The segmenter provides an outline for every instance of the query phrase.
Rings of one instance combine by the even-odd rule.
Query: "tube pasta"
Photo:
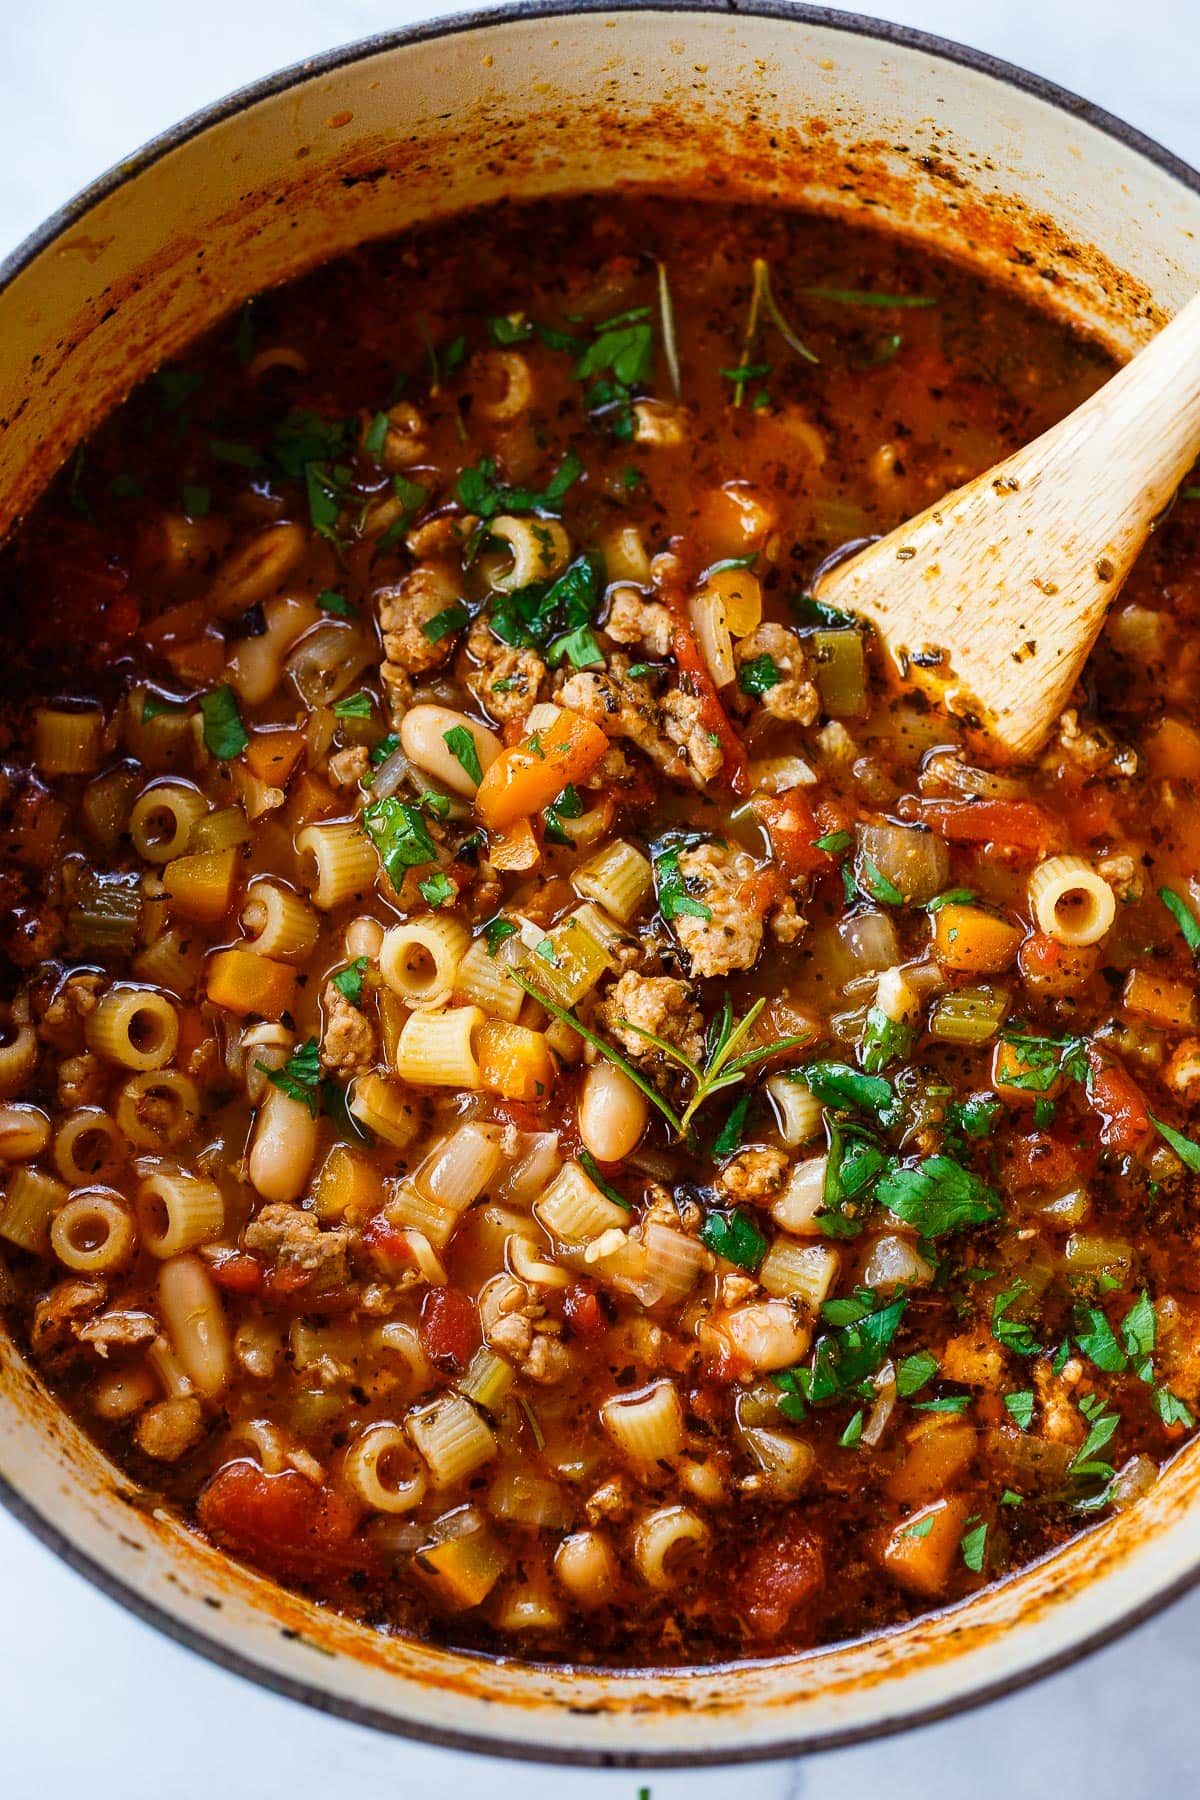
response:
[[[778,1238],[771,1246],[758,1272],[759,1282],[766,1292],[776,1298],[801,1297],[815,1312],[829,1295],[838,1274],[840,1259],[836,1250],[822,1245],[800,1246]]]
[[[85,1034],[88,1045],[96,1054],[125,1068],[138,1071],[158,1070],[171,1060],[178,1042],[179,1020],[175,1007],[165,995],[148,988],[114,988],[102,997],[85,1021]]]
[[[564,1288],[571,1281],[568,1272],[556,1264],[548,1261],[541,1255],[539,1247],[533,1240],[523,1235],[514,1233],[507,1241],[506,1260],[515,1277],[530,1287]]]
[[[188,851],[193,826],[209,811],[209,803],[202,793],[192,785],[172,781],[155,783],[143,790],[132,807],[127,829],[135,850],[145,861],[163,865]]]
[[[37,1254],[44,1254],[48,1241],[51,1218],[67,1200],[68,1190],[63,1183],[36,1168],[18,1167],[13,1169],[4,1185],[3,1203],[0,1207],[0,1235],[21,1248]]]
[[[269,526],[230,554],[217,572],[209,591],[209,602],[220,618],[232,618],[275,593],[306,552],[306,534],[298,523],[283,523]]]
[[[519,518],[502,515],[489,520],[488,535],[506,545],[511,553],[510,567],[492,575],[492,585],[502,592],[513,592],[536,582],[554,578],[565,570],[570,559],[570,540],[564,527],[558,521],[540,518]]]
[[[473,406],[479,416],[490,422],[501,423],[516,419],[528,414],[534,399],[534,381],[527,359],[517,351],[496,350],[474,359],[471,371],[478,376],[480,386],[474,390]]]
[[[396,1074],[417,1086],[431,1086],[473,1090],[481,1086],[481,1077],[474,1047],[476,1035],[485,1020],[480,1007],[468,1006],[440,1012],[420,1011],[412,1013],[401,1030],[396,1053]]]
[[[375,849],[355,822],[309,824],[297,835],[296,846],[301,859],[301,876],[310,891],[313,903],[321,910],[333,910],[373,890],[379,866]]]
[[[804,1083],[802,1075],[790,1072],[769,1077],[765,1086],[774,1108],[781,1140],[789,1149],[808,1142],[821,1133],[824,1114],[823,1104]]]
[[[40,706],[34,711],[34,760],[41,773],[53,777],[93,773],[98,768],[102,753],[105,724],[104,713],[97,707],[75,708]]]
[[[232,1347],[218,1289],[200,1258],[183,1254],[165,1261],[158,1275],[159,1308],[162,1321],[179,1362],[195,1389],[208,1400],[216,1399],[228,1383],[232,1359]]]
[[[471,1122],[460,1127],[435,1148],[417,1171],[414,1180],[429,1197],[457,1212],[465,1209],[487,1189],[499,1167],[501,1156],[497,1128]]]
[[[192,994],[199,980],[204,961],[205,949],[203,940],[171,925],[158,934],[133,960],[133,972],[140,979],[156,986],[169,989],[181,999]]]
[[[132,1075],[121,1087],[116,1097],[115,1119],[120,1131],[131,1144],[142,1149],[159,1150],[175,1146],[190,1134],[199,1118],[200,1106],[199,1090],[194,1080],[180,1071],[166,1069]]]
[[[670,1380],[663,1379],[638,1393],[614,1395],[602,1403],[599,1412],[604,1429],[627,1458],[636,1465],[652,1465],[678,1455],[684,1445],[684,1412],[677,1389]]]
[[[111,1273],[124,1266],[132,1256],[136,1237],[134,1221],[118,1194],[103,1188],[72,1195],[56,1214],[50,1228],[50,1245],[58,1260],[67,1268],[78,1273]]]
[[[580,1246],[598,1237],[607,1230],[627,1226],[630,1216],[628,1211],[607,1198],[587,1175],[579,1163],[572,1161],[566,1163],[533,1209],[535,1217],[552,1238],[566,1246]]]
[[[111,1182],[125,1160],[125,1144],[118,1121],[102,1109],[94,1107],[76,1109],[63,1120],[54,1135],[54,1163],[59,1174],[70,1187],[84,1186],[93,1181]]]
[[[580,895],[593,901],[623,924],[627,924],[648,898],[653,888],[652,868],[648,859],[629,842],[616,838],[600,849],[572,874],[572,884]]]
[[[1029,903],[1039,930],[1059,943],[1072,948],[1097,944],[1110,930],[1116,915],[1116,897],[1109,883],[1081,858],[1064,855],[1050,858],[1034,869],[1028,883]]]
[[[137,1194],[136,1207],[142,1242],[150,1254],[160,1259],[174,1257],[220,1235],[224,1225],[224,1200],[216,1184],[184,1173],[160,1169],[142,1182]]]
[[[299,896],[275,880],[257,880],[248,887],[239,919],[247,934],[244,947],[259,955],[287,962],[304,962],[315,945],[319,932],[319,922],[311,906]]]
[[[342,1472],[345,1480],[363,1502],[374,1511],[398,1515],[411,1510],[425,1497],[427,1478],[403,1429],[398,1425],[382,1423],[368,1428],[346,1452]]]
[[[470,941],[468,928],[458,919],[432,912],[391,927],[385,933],[379,955],[380,975],[387,985],[410,1009],[437,1008],[445,1005],[455,987],[459,968]]]
[[[666,1591],[677,1585],[688,1551],[694,1555],[706,1550],[712,1540],[709,1528],[694,1510],[677,1505],[661,1508],[643,1518],[636,1529],[634,1539],[634,1555],[636,1566],[649,1587],[659,1591]]]
[[[32,1075],[37,1063],[39,1051],[37,1035],[29,1019],[27,1007],[14,1004],[9,1016],[8,1024],[11,1035],[6,1043],[0,1044],[0,1097],[6,1098],[21,1090]]]
[[[409,1435],[427,1464],[436,1487],[446,1487],[465,1479],[497,1455],[497,1442],[494,1434],[468,1400],[457,1394],[448,1394],[410,1413],[407,1421]]]
[[[0,1162],[21,1162],[37,1158],[49,1147],[52,1129],[51,1121],[41,1109],[27,1104],[0,1105]]]

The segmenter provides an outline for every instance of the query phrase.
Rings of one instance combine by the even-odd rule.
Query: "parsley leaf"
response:
[[[233,689],[226,683],[200,697],[204,741],[211,755],[222,761],[230,760],[241,754],[249,743],[249,735],[244,726]]]
[[[861,1440],[864,1423],[864,1410],[860,1407],[853,1415],[844,1430],[838,1441],[840,1447],[847,1448],[855,1448]]]
[[[920,1351],[903,1359],[898,1365],[896,1373],[897,1393],[900,1398],[908,1398],[934,1377],[939,1367],[938,1358],[928,1351]]]
[[[858,885],[870,898],[881,904],[892,906],[902,906],[905,902],[903,892],[878,869],[877,865],[864,854],[861,858],[861,869],[857,876]]]
[[[854,841],[852,833],[843,830],[829,833],[815,841],[814,847],[829,855],[838,855],[850,848]]]
[[[863,1073],[844,1063],[817,1061],[806,1065],[804,1079],[811,1092],[826,1104],[839,1109],[864,1111],[872,1114],[885,1129],[898,1121],[898,1105],[892,1083],[882,1077]]]
[[[320,1080],[319,1046],[316,1038],[312,1038],[290,1057],[280,1070],[272,1070],[259,1061],[256,1067],[267,1075],[272,1084],[289,1097],[305,1105],[313,1118],[317,1117]]]
[[[321,610],[345,618],[357,617],[357,609],[342,595],[336,591],[327,589],[318,594],[316,603]]]
[[[831,1124],[821,1206],[816,1215],[816,1221],[825,1237],[852,1238],[862,1230],[865,1215],[871,1203],[871,1189],[889,1161],[887,1155],[870,1132],[857,1125],[835,1121]]]
[[[1085,1041],[1076,1035],[1058,1038],[1007,1031],[1001,1033],[1001,1041],[1015,1049],[1021,1065],[1019,1069],[1005,1067],[1004,1082],[1008,1086],[1043,1095],[1052,1088],[1060,1075],[1079,1082],[1086,1082],[1088,1073]]]
[[[470,730],[465,726],[459,725],[443,733],[443,741],[468,778],[478,787],[483,778],[476,741]]]
[[[367,964],[366,956],[360,956],[331,977],[334,986],[350,1004],[357,1008],[362,1006],[363,980]]]
[[[1143,1291],[1123,1320],[1120,1327],[1121,1339],[1126,1351],[1130,1357],[1148,1356],[1154,1351],[1156,1342],[1156,1315],[1147,1290]]]
[[[1187,1405],[1177,1396],[1168,1389],[1161,1387],[1155,1390],[1153,1397],[1154,1406],[1162,1423],[1167,1426],[1183,1425],[1190,1430],[1194,1425],[1195,1421]]]
[[[544,490],[509,487],[497,482],[495,463],[491,458],[482,458],[477,466],[464,469],[460,474],[457,485],[458,498],[467,510],[486,520],[500,513],[545,513],[553,515],[560,513],[566,493],[584,472],[581,460],[572,452],[568,452]]]
[[[946,1155],[934,1155],[913,1166],[895,1167],[879,1181],[875,1199],[917,1230],[922,1237],[932,1238],[962,1230],[965,1226],[990,1222],[1002,1215],[1000,1197],[976,1175]]]
[[[972,903],[976,897],[974,891],[964,888],[954,888],[940,893],[924,903],[924,911],[935,913],[948,905],[966,905]]]
[[[719,1157],[731,1155],[736,1151],[741,1141],[746,1120],[753,1097],[750,1091],[746,1091],[735,1102],[713,1145],[714,1154]]]
[[[489,606],[488,622],[494,636],[514,647],[542,648],[550,643],[550,660],[557,663],[568,657],[575,666],[603,659],[598,644],[588,628],[592,625],[604,587],[604,568],[598,557],[585,555],[578,558],[553,582],[537,582],[493,598]]]
[[[364,691],[359,691],[335,702],[332,709],[335,716],[341,718],[370,718],[372,711],[371,697]]]
[[[974,1140],[988,1138],[1004,1111],[1003,1105],[997,1096],[989,1093],[976,1093],[968,1096],[965,1101],[952,1103],[946,1112],[946,1125],[952,1131],[957,1131]]]
[[[988,1529],[986,1522],[980,1522],[967,1530],[959,1542],[963,1560],[968,1569],[975,1573],[980,1573],[983,1567]]]
[[[1200,1173],[1200,1146],[1189,1139],[1151,1114],[1151,1123],[1192,1173]]]
[[[560,824],[563,819],[574,820],[580,818],[584,811],[583,801],[574,785],[568,784],[558,798],[546,807],[543,816],[545,835],[548,840],[572,848],[573,840]]]
[[[1027,1432],[1032,1424],[1035,1404],[1035,1396],[1032,1389],[1007,1392],[1003,1397],[1003,1403],[1007,1411],[1021,1430]]]
[[[1120,1373],[1126,1369],[1128,1360],[1104,1312],[1099,1307],[1080,1308],[1080,1316],[1086,1320],[1086,1328],[1075,1333],[1077,1346],[1097,1367],[1107,1373]]]
[[[1011,1287],[995,1297],[992,1308],[991,1323],[992,1334],[998,1343],[1020,1355],[1035,1355],[1040,1353],[1041,1348],[1030,1325],[1024,1320],[1008,1318],[1009,1309],[1021,1296],[1029,1292],[1026,1284],[1018,1278]]]
[[[878,1074],[891,1063],[906,1060],[911,1053],[913,1042],[913,1029],[907,1021],[892,1019],[879,1005],[872,1005],[868,1012],[859,1051],[860,1058],[864,1071],[869,1074]]]
[[[373,768],[379,768],[399,746],[400,741],[398,735],[394,733],[390,733],[369,751],[369,760]]]
[[[1200,957],[1200,925],[1191,909],[1180,895],[1167,886],[1158,888],[1158,897],[1176,922],[1193,957]]]
[[[418,890],[431,907],[436,909],[456,898],[457,890],[445,873],[440,871],[418,882]]]
[[[487,922],[483,929],[483,935],[489,955],[494,958],[503,942],[517,933],[518,927],[510,920],[499,916]]]
[[[711,1212],[706,1216],[699,1233],[700,1239],[708,1249],[745,1270],[752,1272],[758,1268],[768,1249],[767,1240],[745,1213],[736,1208],[729,1213]]]
[[[362,824],[378,852],[382,868],[396,889],[402,885],[407,869],[437,860],[437,852],[418,806],[401,801],[393,795],[371,802],[362,812]]]
[[[778,665],[770,655],[764,654],[747,660],[741,665],[738,675],[738,684],[742,692],[757,699],[779,684],[783,676]]]
[[[437,644],[446,636],[463,628],[470,621],[470,614],[465,604],[460,601],[456,601],[423,623],[421,627],[422,633],[431,644]]]
[[[679,845],[657,851],[653,856],[653,868],[659,909],[664,920],[669,922],[682,915],[692,916],[708,922],[712,917],[711,909],[688,892],[679,863]]]
[[[877,1372],[903,1317],[907,1301],[904,1296],[874,1309],[875,1295],[864,1289],[873,1308],[841,1328],[820,1335],[815,1344],[810,1368],[798,1367],[790,1372],[804,1399],[813,1404],[856,1392],[861,1384]]]
[[[611,1201],[628,1211],[632,1211],[631,1203],[604,1177],[592,1153],[585,1149],[580,1149],[577,1160],[595,1186]]]

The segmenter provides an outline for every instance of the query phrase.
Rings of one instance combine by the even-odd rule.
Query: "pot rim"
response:
[[[917,28],[796,0],[512,0],[483,9],[459,12],[364,38],[287,66],[204,106],[112,166],[53,212],[0,261],[0,297],[35,259],[119,188],[204,132],[312,78],[411,45],[489,28],[513,20],[533,21],[591,14],[722,14],[796,22],[917,51],[984,76],[1070,115],[1150,162],[1188,190],[1200,196],[1200,172],[1137,128],[1065,87],[997,56]],[[1168,1609],[1200,1584],[1200,1559],[1189,1572],[1062,1650],[963,1695],[870,1723],[787,1738],[773,1744],[708,1752],[574,1748],[551,1742],[513,1741],[478,1732],[443,1729],[412,1718],[402,1720],[371,1705],[327,1693],[321,1686],[265,1667],[230,1644],[174,1617],[85,1552],[0,1475],[0,1504],[71,1569],[146,1624],[219,1667],[268,1690],[341,1720],[440,1747],[512,1760],[581,1767],[656,1769],[758,1763],[875,1741],[978,1709],[1074,1665]]]

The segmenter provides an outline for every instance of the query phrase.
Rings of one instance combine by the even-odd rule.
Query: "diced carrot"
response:
[[[205,685],[219,680],[225,667],[226,649],[223,637],[214,627],[199,636],[165,647],[162,652],[164,659],[179,678],[194,685]]]
[[[479,1031],[477,1043],[477,1057],[483,1086],[510,1100],[537,1102],[549,1093],[556,1077],[556,1065],[543,1032],[500,1020],[489,1020]]]
[[[277,727],[254,731],[244,754],[245,761],[251,773],[267,786],[285,787],[304,747],[304,733],[298,729]]]
[[[304,770],[291,786],[287,811],[291,822],[296,826],[325,817],[339,809],[344,803],[322,777],[310,770]]]
[[[748,1553],[731,1591],[736,1610],[743,1615],[755,1637],[774,1637],[788,1625],[796,1611],[817,1593],[825,1581],[825,1565],[821,1541],[811,1527],[796,1517],[787,1515],[772,1535],[759,1542]]]
[[[978,907],[962,904],[948,903],[934,914],[934,938],[937,958],[944,968],[963,973],[999,973],[1008,967],[1016,956],[1023,934],[1021,928]]]
[[[969,1502],[960,1496],[936,1500],[896,1526],[883,1544],[880,1559],[887,1574],[902,1587],[926,1597],[937,1597],[944,1588],[969,1515]]]
[[[163,868],[163,883],[175,914],[200,923],[218,923],[224,918],[232,903],[237,871],[238,852],[234,847],[226,850],[187,855],[173,859]]]
[[[1087,1050],[1089,1078],[1084,1090],[1089,1104],[1100,1117],[1100,1139],[1106,1147],[1126,1154],[1134,1152],[1150,1137],[1153,1127],[1141,1089],[1120,1063],[1110,1059],[1093,1043]]]
[[[1031,932],[1021,945],[1018,957],[1018,966],[1025,983],[1033,992],[1048,996],[1059,997],[1075,992],[1087,982],[1094,973],[1099,961],[1099,950],[1093,947],[1079,947],[1065,946],[1042,932]]]
[[[913,815],[950,842],[975,845],[989,844],[1032,858],[1060,848],[1064,838],[1062,827],[1043,807],[1032,801],[972,799],[926,799],[912,804]]]
[[[489,859],[494,868],[502,872],[524,872],[536,867],[541,858],[541,848],[529,818],[522,818],[517,820],[504,831],[491,833],[489,841]]]
[[[596,724],[566,709],[559,709],[554,722],[526,738],[521,746],[505,750],[487,770],[475,796],[475,806],[481,820],[491,829],[502,831],[517,821],[538,813],[556,799],[567,785],[585,778],[599,764],[608,750],[608,739]]]
[[[296,969],[248,951],[234,948],[215,953],[209,961],[206,982],[207,996],[212,1003],[239,1016],[255,1015],[276,1021],[295,1004]]]
[[[1134,968],[1129,973],[1124,987],[1122,1003],[1125,1011],[1165,1029],[1194,1031],[1199,1021],[1195,987],[1192,983],[1168,977],[1150,968]]]
[[[976,1428],[966,1420],[948,1414],[928,1414],[910,1430],[903,1459],[887,1480],[887,1490],[893,1499],[911,1504],[923,1501],[953,1485],[974,1459],[978,1442]]]

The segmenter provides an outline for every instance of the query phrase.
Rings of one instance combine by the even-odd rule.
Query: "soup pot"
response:
[[[460,17],[365,42],[273,77],[190,120],[105,177],[45,225],[0,271],[0,532],[20,516],[76,443],[139,379],[242,299],[364,239],[499,198],[649,183],[886,222],[1059,310],[1126,355],[1200,283],[1200,177],[1123,125],[1049,85],[973,52],[868,20],[764,0],[729,8],[696,0],[604,6],[577,0]],[[473,1748],[566,1761],[665,1763],[750,1758],[855,1740],[934,1717],[1019,1684],[1109,1638],[1192,1584],[1200,1570],[1200,1441],[1179,1455],[1146,1498],[1049,1558],[958,1606],[882,1636],[800,1656],[705,1669],[617,1673],[474,1658],[379,1635],[286,1593],[207,1546],[135,1488],[66,1418],[0,1330],[0,1494],[66,1560],[133,1610],[202,1653],[288,1695],[379,1727]]]

